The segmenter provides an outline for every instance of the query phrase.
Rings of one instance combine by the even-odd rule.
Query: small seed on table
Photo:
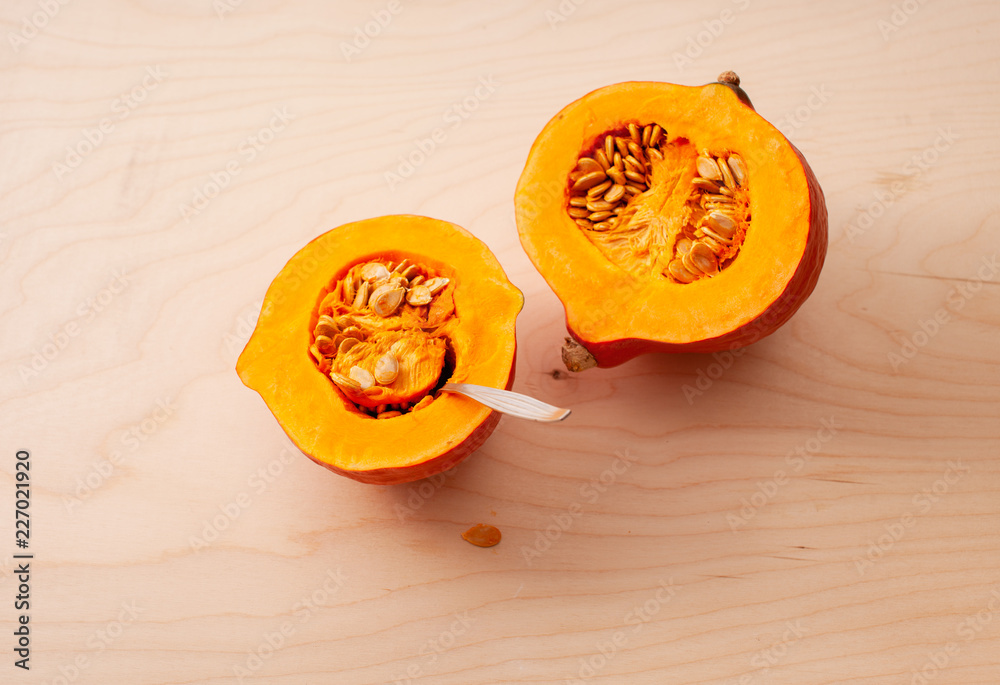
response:
[[[486,524],[476,524],[462,534],[462,538],[474,545],[481,547],[493,547],[501,541],[501,532],[496,527]]]

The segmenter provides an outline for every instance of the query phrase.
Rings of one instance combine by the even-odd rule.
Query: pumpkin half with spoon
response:
[[[293,443],[314,461],[335,472],[363,482],[385,484],[413,481],[448,470],[479,448],[494,429],[501,415],[478,402],[460,394],[438,392],[447,381],[509,389],[513,382],[516,350],[515,320],[524,303],[521,293],[509,282],[496,258],[482,242],[455,224],[419,216],[386,216],[348,224],[321,235],[296,253],[270,284],[255,330],[237,362],[237,372],[245,385],[257,391]]]

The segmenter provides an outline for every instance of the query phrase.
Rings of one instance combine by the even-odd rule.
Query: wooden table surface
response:
[[[1000,683],[1000,211],[996,162],[1000,149],[1000,5],[994,2],[585,2],[578,0],[475,2],[212,0],[11,0],[2,6],[0,158],[0,470],[3,476],[0,682],[66,684],[266,683],[280,685],[408,683],[984,684]],[[564,310],[521,250],[513,220],[513,191],[531,142],[555,111],[593,88],[629,79],[702,84],[728,68],[738,71],[759,112],[801,148],[823,185],[830,213],[830,251],[816,291],[786,327],[737,356],[647,356],[613,369],[567,375],[559,362]],[[422,214],[462,224],[489,245],[527,301],[518,321],[517,389],[575,411],[563,424],[542,425],[505,418],[482,449],[447,478],[391,487],[368,486],[326,472],[293,449],[260,398],[242,385],[233,369],[271,279],[294,252],[325,229],[392,212]],[[15,547],[15,475],[18,449],[30,454],[30,547]],[[490,550],[472,547],[459,534],[476,521],[498,525],[504,541]],[[18,668],[14,630],[29,616],[29,672]],[[14,609],[26,574],[30,609]],[[17,573],[13,555],[27,552],[30,574]]]

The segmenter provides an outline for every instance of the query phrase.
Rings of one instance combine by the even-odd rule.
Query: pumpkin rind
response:
[[[815,288],[827,248],[827,209],[816,177],[797,149],[750,107],[737,82],[693,87],[651,82],[629,82],[601,88],[568,105],[545,126],[532,147],[515,195],[517,228],[526,253],[565,306],[568,332],[592,355],[598,366],[611,367],[648,352],[712,352],[744,346],[767,336],[787,321]],[[602,134],[631,121],[660,124],[669,134],[690,142],[698,149],[720,149],[739,153],[746,162],[751,183],[752,226],[737,258],[720,274],[688,284],[636,277],[610,262],[588,239],[567,213],[568,179],[581,152]]]
[[[455,279],[455,322],[448,335],[454,355],[454,370],[449,380],[509,389],[513,383],[516,350],[515,319],[523,305],[523,296],[508,280],[498,261],[484,244],[462,228],[446,222],[419,216],[388,216],[347,224],[317,237],[292,257],[268,288],[256,327],[237,363],[237,371],[244,384],[258,392],[293,443],[312,460],[332,471],[363,482],[386,484],[408,482],[448,470],[479,448],[497,425],[499,414],[468,398],[452,393],[442,393],[428,407],[386,420],[364,417],[317,367],[308,353],[318,305],[334,278],[356,262],[379,257],[419,259]]]

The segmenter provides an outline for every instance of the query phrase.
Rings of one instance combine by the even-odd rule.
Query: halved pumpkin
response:
[[[570,370],[614,366],[647,352],[709,352],[745,346],[772,333],[790,318],[815,287],[827,248],[827,212],[821,188],[803,156],[779,131],[754,111],[735,74],[727,71],[718,82],[699,87],[650,82],[621,83],[596,90],[564,108],[542,130],[531,149],[515,193],[516,221],[524,250],[566,308],[567,328],[573,337],[563,353]]]
[[[507,389],[513,384],[516,348],[515,320],[524,303],[521,293],[510,283],[496,258],[482,242],[455,224],[418,216],[387,216],[344,225],[318,237],[292,257],[268,288],[255,330],[235,367],[244,384],[258,392],[294,444],[315,462],[335,472],[363,482],[386,484],[414,481],[449,469],[480,447],[498,423],[499,414],[466,397],[452,393],[434,394],[446,381],[465,382]]]

